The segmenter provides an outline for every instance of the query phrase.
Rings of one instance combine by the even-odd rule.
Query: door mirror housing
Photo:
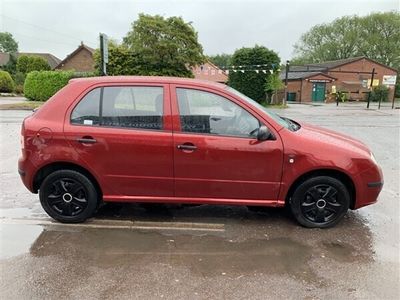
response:
[[[274,137],[269,128],[264,125],[263,125],[259,127],[257,134],[257,140],[262,141],[273,139],[274,139]]]

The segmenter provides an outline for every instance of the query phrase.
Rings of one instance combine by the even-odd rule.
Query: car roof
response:
[[[186,84],[202,86],[210,86],[217,87],[221,89],[225,89],[227,85],[211,81],[194,79],[188,78],[175,77],[161,76],[100,76],[98,77],[93,77],[75,78],[70,80],[70,82],[84,82],[89,84],[102,83],[159,83],[168,84],[166,83],[175,84]]]

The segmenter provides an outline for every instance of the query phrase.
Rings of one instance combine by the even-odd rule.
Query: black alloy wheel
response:
[[[85,176],[78,172],[70,170],[59,170],[46,177],[42,183],[39,194],[41,203],[45,211],[53,218],[61,222],[73,223],[82,222],[92,215],[95,211],[97,207],[97,192],[92,182]]]
[[[321,228],[331,227],[337,224],[343,217],[346,213],[349,207],[350,201],[349,193],[345,185],[340,181],[335,178],[324,176],[318,176],[305,181],[297,187],[293,194],[291,201],[291,208],[294,215],[298,222],[304,226],[308,227]]]

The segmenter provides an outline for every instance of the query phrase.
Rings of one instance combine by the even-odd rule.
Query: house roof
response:
[[[65,65],[65,63],[76,55],[79,51],[84,50],[84,49],[88,51],[93,55],[95,51],[96,50],[86,45],[81,42],[80,46],[73,51],[73,52],[69,54],[61,61],[58,64],[55,68],[61,67],[61,66]]]
[[[336,60],[323,62],[319,63],[306,64],[306,66],[314,67],[318,67],[330,69],[334,68],[350,63],[360,60],[367,57],[361,56],[357,57],[355,57],[343,59]]]
[[[19,52],[15,54],[17,58],[21,56],[36,56],[41,57],[47,61],[51,68],[52,69],[53,69],[58,65],[61,60],[55,56],[49,53],[43,53],[23,52]],[[10,59],[10,54],[8,53],[0,53],[0,66],[2,66],[8,63]]]
[[[303,69],[298,68],[293,72],[289,72],[288,75],[288,80],[292,80],[303,79],[309,78],[317,75],[321,75],[325,77],[331,78],[336,80],[337,79],[333,77],[326,74],[321,71],[318,71],[314,69],[311,69],[307,70],[307,68],[301,68]],[[280,74],[280,79],[283,80],[285,79],[285,71],[282,71]]]

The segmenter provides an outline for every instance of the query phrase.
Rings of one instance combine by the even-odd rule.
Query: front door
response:
[[[75,107],[65,121],[64,132],[67,139],[76,150],[78,157],[86,163],[97,175],[101,180],[105,200],[131,200],[137,198],[173,196],[173,171],[172,130],[167,128],[165,121],[170,114],[169,94],[168,85],[162,86],[106,86],[96,88],[88,93]],[[164,95],[168,95],[168,101],[164,101]]]
[[[241,200],[257,200],[261,203],[266,200],[275,201],[278,196],[282,172],[282,144],[278,137],[274,140],[258,141],[255,136],[257,129],[261,124],[259,119],[244,109],[234,101],[214,92],[183,87],[173,88],[173,115],[180,116],[175,119],[179,126],[174,126],[174,161],[175,183],[175,196],[196,202],[203,198],[205,202],[235,203]]]
[[[323,102],[325,99],[325,87],[326,85],[327,84],[318,82],[319,83],[313,83],[312,92],[312,101],[319,102]]]

